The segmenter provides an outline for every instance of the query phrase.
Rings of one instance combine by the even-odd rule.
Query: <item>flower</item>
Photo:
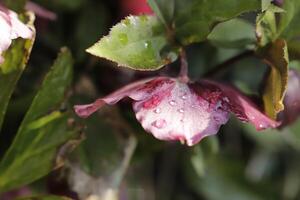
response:
[[[121,10],[122,14],[126,16],[128,15],[132,15],[149,14],[153,14],[153,12],[147,3],[147,0],[122,0],[120,1],[121,5]]]
[[[166,77],[154,77],[156,78],[142,80],[128,85],[105,97],[98,99],[93,103],[86,105],[78,105],[74,107],[77,114],[81,117],[86,118],[106,104],[114,104],[126,97],[133,99],[133,108],[137,119],[145,130],[151,133],[157,138],[161,140],[178,140],[185,143],[189,146],[196,144],[202,139],[207,136],[216,134],[221,126],[227,122],[230,116],[230,112],[234,113],[240,120],[251,123],[259,130],[270,127],[274,128],[279,126],[279,122],[274,121],[263,114],[249,98],[243,95],[235,88],[212,81],[207,80],[203,80],[199,82],[183,82],[178,79]]]
[[[293,69],[291,69],[288,74],[289,78],[288,83],[286,94],[284,100],[284,105],[285,109],[279,114],[279,119],[283,120],[282,121],[282,125],[281,127],[288,125],[294,122],[300,115],[300,95],[299,91],[300,87],[300,75],[298,71]]]
[[[3,63],[4,59],[1,55],[4,51],[8,49],[11,44],[12,40],[17,38],[20,37],[26,39],[32,38],[33,36],[33,31],[27,26],[18,19],[18,15],[14,12],[6,8],[0,4],[0,55],[0,64]]]

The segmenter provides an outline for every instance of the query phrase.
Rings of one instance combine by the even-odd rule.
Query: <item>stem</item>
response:
[[[203,76],[204,77],[211,77],[215,76],[220,73],[224,71],[228,68],[229,68],[236,62],[247,57],[254,55],[254,51],[250,50],[248,50],[244,52],[236,56],[235,56],[228,60],[216,66],[210,70],[206,72]]]
[[[180,80],[185,83],[187,83],[189,81],[188,72],[188,65],[186,57],[186,54],[184,49],[181,49],[180,56],[181,63],[181,67],[179,75],[179,80]]]

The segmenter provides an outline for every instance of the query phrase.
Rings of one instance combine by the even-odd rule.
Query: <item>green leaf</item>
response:
[[[254,45],[256,41],[254,26],[250,23],[245,20],[236,18],[223,23],[218,24],[212,31],[208,36],[208,40],[213,44],[220,47],[229,48],[244,48],[249,46],[250,45]]]
[[[32,39],[25,40],[20,38],[15,40],[9,49],[4,53],[4,57],[5,61],[0,66],[0,122],[0,131],[2,126],[3,121],[7,108],[8,103],[14,90],[15,86],[22,74],[26,66],[35,38],[34,36]],[[34,16],[29,14],[29,20],[27,24],[33,31],[34,29],[33,23],[34,21]]]
[[[287,87],[288,71],[288,65],[289,61],[286,42],[282,39],[278,39],[273,43],[269,45],[264,53],[264,61],[271,67],[270,72],[267,78],[266,83],[264,90],[263,98],[265,111],[270,118],[276,119],[277,113],[284,109],[283,100],[285,92]]]
[[[287,41],[290,55],[293,57],[299,58],[300,54],[300,41],[299,43],[300,27],[299,21],[300,19],[300,1],[296,0],[290,0],[288,1],[284,1],[283,8],[286,11],[283,13],[281,13],[280,18],[278,32],[279,35]]]
[[[49,195],[47,196],[38,196],[24,197],[18,198],[15,200],[72,200],[69,198],[61,196]]]
[[[165,51],[168,47],[165,29],[164,27],[156,17],[143,15],[144,16],[130,16],[123,20],[112,28],[108,36],[103,37],[100,41],[86,51],[96,56],[102,57],[117,62],[121,66],[128,67],[137,70],[156,70],[169,63],[174,61],[177,57],[177,53],[169,50]]]
[[[270,7],[268,6],[272,6],[271,5],[272,0],[262,0],[261,7],[262,7],[262,11],[264,11],[268,9]]]
[[[4,4],[9,8],[17,12],[19,12],[23,11],[27,0],[4,0]]]
[[[257,35],[258,44],[263,47],[264,46],[271,42],[275,41],[278,37],[278,29],[277,25],[276,18],[275,14],[285,12],[282,9],[272,4],[268,6],[268,7],[265,11],[257,16],[256,23],[256,37]]]
[[[172,25],[172,23],[174,15],[175,5],[175,1],[173,0],[148,0],[148,3],[152,9],[161,21],[163,23],[168,27],[170,28]]]
[[[245,1],[237,0],[226,0],[228,1],[220,0],[187,0],[189,1],[176,0],[175,19],[175,24],[176,36],[181,43],[186,45],[191,43],[198,42],[205,40],[208,34],[209,34],[216,24],[231,19],[240,15],[247,12],[258,10],[261,6],[261,2],[258,0],[249,0]]]
[[[72,57],[69,51],[64,48],[58,57],[49,73],[47,75],[39,91],[33,101],[29,109],[20,126],[16,136],[12,144],[6,153],[0,164],[0,192],[2,192],[30,183],[45,175],[51,171],[53,167],[53,163],[58,148],[74,135],[76,131],[67,125],[68,120],[70,116],[68,112],[63,113],[55,110],[59,109],[60,105],[65,98],[66,89],[70,86],[72,77]]]

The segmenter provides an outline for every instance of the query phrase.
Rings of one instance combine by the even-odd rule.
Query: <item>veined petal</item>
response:
[[[135,82],[124,87],[120,89],[105,97],[97,99],[96,101],[90,104],[84,105],[78,105],[74,106],[75,111],[80,117],[85,118],[89,116],[106,104],[114,104],[126,97],[130,97],[132,99],[136,101],[139,101],[147,99],[151,96],[155,95],[155,94],[165,90],[170,87],[173,87],[174,83],[175,82],[170,79],[165,77],[158,77],[154,78],[146,79],[139,81]]]
[[[268,128],[275,128],[279,126],[280,122],[275,121],[271,119],[262,112],[251,100],[236,89],[230,86],[212,81],[204,80],[202,82],[208,85],[213,85],[220,88],[223,93],[223,98],[227,103],[229,110],[237,116],[240,120],[245,122],[249,122],[253,124],[257,130],[262,130]]]
[[[205,94],[209,95],[210,100],[207,100],[205,96],[200,95],[198,85],[194,84],[189,85],[176,80],[174,87],[157,93],[151,96],[151,98],[135,102],[133,106],[136,113],[136,117],[140,122],[145,130],[153,134],[157,138],[163,140],[179,140],[186,143],[187,145],[191,146],[197,143],[206,136],[212,135],[217,133],[221,125],[226,123],[229,118],[229,113],[221,107],[220,97],[215,89],[209,89]],[[154,104],[151,102],[157,102]]]

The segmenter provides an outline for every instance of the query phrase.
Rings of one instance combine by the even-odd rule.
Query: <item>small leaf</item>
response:
[[[173,18],[174,16],[175,4],[174,0],[148,0],[148,3],[152,9],[156,14],[163,24],[164,23],[167,27],[171,27],[172,25]]]
[[[264,61],[271,67],[269,75],[268,74],[266,85],[264,89],[263,99],[264,103],[265,111],[267,115],[274,119],[276,118],[278,112],[284,109],[283,102],[284,95],[287,87],[288,75],[288,65],[289,61],[286,42],[282,39],[278,39],[268,47],[265,53],[264,57]]]
[[[198,42],[205,40],[207,36],[214,27],[218,23],[231,19],[240,15],[246,12],[254,11],[260,9],[261,5],[259,0],[249,0],[245,1],[237,0],[226,0],[228,1],[220,0],[190,0],[188,1],[176,0],[175,18],[176,36],[181,42],[186,45],[191,43]]]
[[[218,24],[212,31],[208,36],[208,40],[213,44],[220,47],[229,48],[244,48],[249,46],[250,45],[254,45],[256,40],[255,35],[254,26],[250,23],[245,20],[236,18],[238,19],[233,19],[223,23]]]
[[[18,198],[15,200],[72,200],[69,198],[61,196],[50,195],[48,196],[39,196],[23,197]]]
[[[123,20],[112,28],[108,36],[103,37],[100,41],[86,51],[96,56],[102,57],[117,62],[121,66],[128,67],[137,70],[156,70],[169,63],[174,61],[177,57],[176,53],[171,51],[163,52],[163,49],[167,49],[167,40],[164,26],[159,21],[156,17],[143,15],[144,16],[130,16]]]
[[[282,9],[272,4],[268,6],[268,7],[265,11],[257,16],[256,23],[256,34],[258,42],[258,43],[260,46],[264,46],[271,42],[276,40],[279,37],[277,28],[278,29],[276,21],[275,13],[280,13],[285,11]]]
[[[0,66],[0,122],[0,131],[3,122],[4,116],[6,112],[7,106],[16,84],[21,76],[25,68],[30,55],[31,51],[35,38],[34,36],[32,39],[28,39],[26,40],[22,39],[18,39],[14,41],[11,47],[6,51],[4,56],[6,60]],[[34,20],[34,16],[29,13],[29,20],[27,24],[33,31],[34,29],[33,24]]]
[[[63,101],[66,90],[70,85],[72,77],[72,57],[70,53],[67,49],[62,49],[62,51],[51,70],[47,75],[42,85],[40,90],[34,99],[25,117],[20,126],[17,134],[12,144],[2,160],[0,164],[0,193],[32,182],[48,173],[52,170],[57,148],[66,142],[70,137],[74,136],[75,132],[73,128],[68,127],[69,112],[62,113],[54,110],[58,109],[62,101]]]

